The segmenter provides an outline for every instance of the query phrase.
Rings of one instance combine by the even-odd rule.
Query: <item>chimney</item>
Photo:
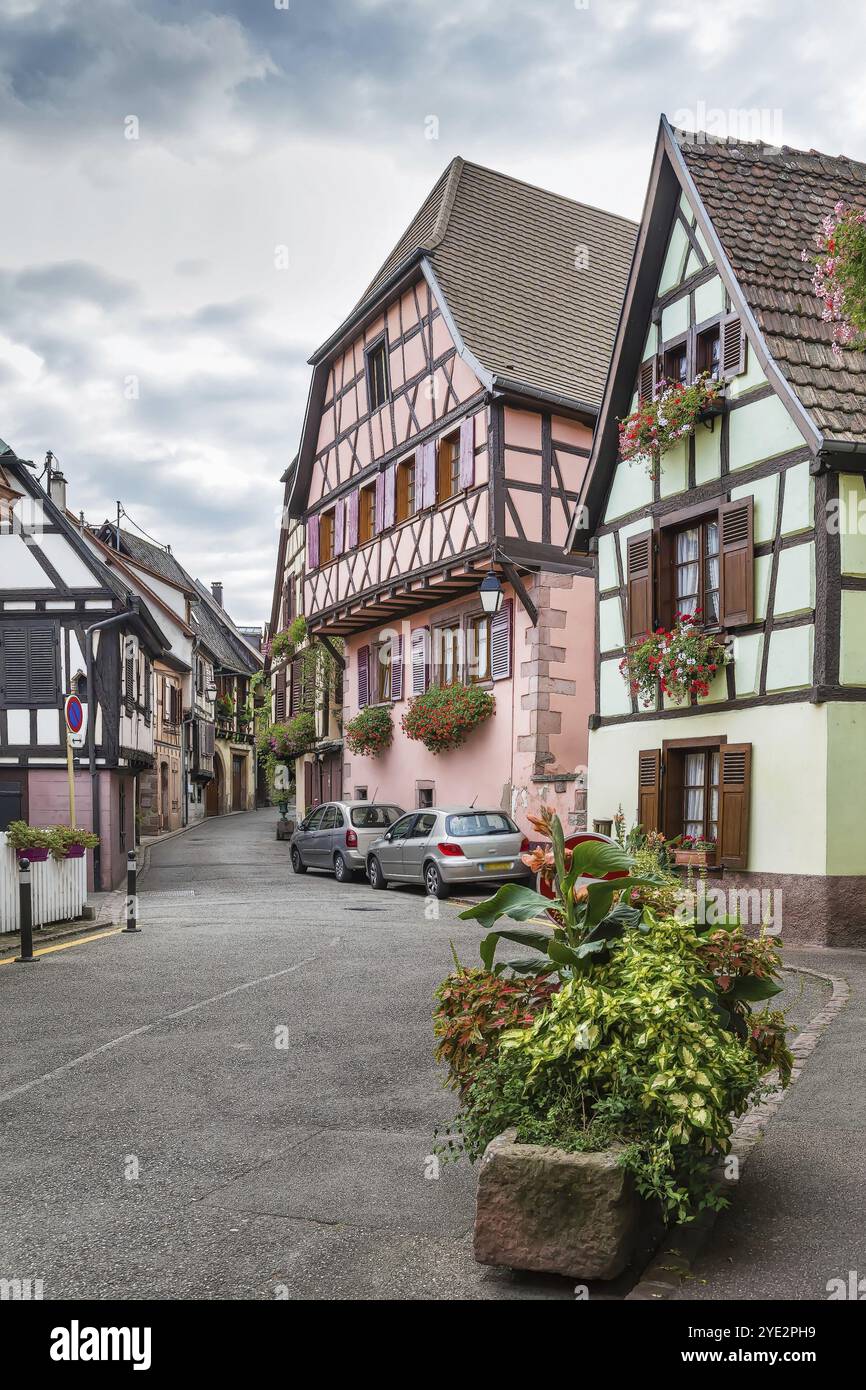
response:
[[[223,583],[220,581],[211,581],[211,589],[212,595],[217,604],[222,608],[223,606]]]
[[[64,475],[58,469],[50,473],[49,486],[49,494],[52,501],[61,512],[65,513],[67,506],[67,483]]]

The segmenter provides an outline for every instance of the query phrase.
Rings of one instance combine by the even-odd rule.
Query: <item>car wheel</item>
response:
[[[334,872],[336,880],[341,884],[351,881],[354,875],[342,853],[337,852],[334,856]]]
[[[307,867],[303,862],[297,847],[293,846],[291,850],[291,862],[294,873],[299,874],[303,874],[307,872]]]
[[[424,883],[428,896],[444,899],[449,896],[450,888],[443,880],[436,864],[431,861],[426,864],[424,872]]]
[[[370,884],[373,889],[385,889],[387,884],[382,872],[381,866],[377,858],[373,855],[368,864],[368,877]]]

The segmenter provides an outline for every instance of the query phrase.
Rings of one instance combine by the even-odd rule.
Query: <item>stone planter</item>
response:
[[[635,1192],[631,1175],[619,1167],[615,1148],[593,1153],[569,1153],[550,1147],[515,1144],[516,1130],[508,1130],[489,1143],[480,1167],[474,1235],[474,1255],[477,1263],[559,1274],[584,1281],[615,1279],[628,1264],[640,1235],[645,1207]]]

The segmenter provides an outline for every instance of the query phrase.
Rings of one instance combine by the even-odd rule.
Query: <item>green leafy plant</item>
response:
[[[5,832],[8,845],[17,850],[23,850],[33,848],[50,849],[52,844],[50,828],[37,827],[31,826],[22,820],[15,820],[8,825]]]
[[[520,1024],[530,1023],[559,987],[558,982],[540,975],[509,979],[486,970],[461,968],[457,962],[457,968],[440,985],[436,992],[437,1005],[434,1014],[434,1033],[437,1039],[436,1060],[447,1064],[449,1072],[448,1084],[459,1091],[471,1084],[482,1062],[494,1051],[503,1032]]]
[[[620,458],[629,462],[639,461],[644,464],[651,478],[655,479],[661,472],[661,457],[680,440],[692,434],[702,415],[721,401],[724,387],[707,373],[702,373],[690,384],[662,379],[657,386],[653,399],[641,402],[635,411],[619,423]]]
[[[308,712],[303,712],[284,722],[269,725],[259,736],[258,744],[260,753],[266,756],[272,754],[280,761],[292,761],[312,749],[316,740],[316,726],[314,716]]]
[[[451,750],[463,744],[471,731],[495,713],[495,700],[492,694],[478,685],[431,685],[427,691],[411,699],[401,721],[404,732],[411,739],[420,741],[431,752],[436,754]]]
[[[654,705],[658,689],[674,703],[679,704],[698,695],[707,696],[713,676],[732,659],[723,641],[702,629],[700,610],[692,614],[676,613],[672,629],[659,628],[647,637],[634,642],[620,662],[620,670],[632,694],[638,695],[645,708]]]
[[[53,857],[58,860],[66,858],[71,848],[81,846],[85,849],[95,848],[99,843],[99,836],[95,833],[80,827],[72,827],[64,825],[57,825],[50,828],[50,850]]]
[[[390,747],[393,739],[393,723],[391,709],[389,705],[372,705],[362,708],[354,718],[347,722],[344,728],[344,739],[349,749],[355,754],[376,757]]]

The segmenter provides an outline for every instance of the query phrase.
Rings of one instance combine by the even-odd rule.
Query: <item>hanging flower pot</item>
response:
[[[620,457],[623,461],[642,463],[653,480],[661,474],[661,457],[681,440],[693,435],[698,421],[720,412],[724,403],[724,387],[707,373],[701,373],[692,384],[659,380],[653,400],[641,402],[633,413],[619,422]]]
[[[653,706],[658,690],[674,704],[681,704],[695,697],[708,695],[711,682],[719,670],[730,661],[730,654],[720,636],[702,631],[700,609],[692,614],[680,613],[674,614],[674,626],[670,630],[659,628],[649,636],[634,643],[620,662],[620,670],[632,694],[637,696],[645,708]]]
[[[815,237],[817,252],[811,256],[805,248],[800,257],[805,264],[812,260],[812,291],[822,303],[822,320],[832,325],[832,351],[837,360],[841,360],[843,347],[866,350],[866,211],[848,207],[841,199],[823,220]]]
[[[47,861],[49,857],[49,849],[44,846],[31,846],[16,849],[16,853],[18,860],[27,859],[30,863]]]
[[[84,844],[73,844],[67,847],[65,858],[70,859],[84,858],[86,852]]]
[[[452,684],[445,686],[431,686],[426,692],[413,698],[401,721],[403,729],[408,737],[422,742],[429,751],[435,754],[451,750],[463,744],[471,730],[495,713],[495,699],[488,691],[477,685]]]

